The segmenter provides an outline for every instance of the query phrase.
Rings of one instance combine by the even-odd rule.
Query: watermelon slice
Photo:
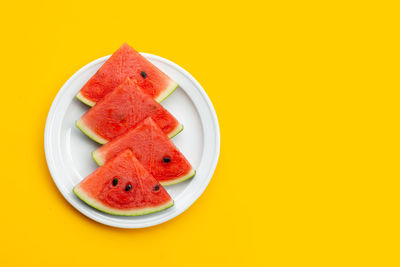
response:
[[[82,88],[76,97],[86,104],[92,106],[123,82],[128,77],[134,81],[145,93],[149,95],[158,102],[162,101],[178,87],[178,84],[155,66],[126,43],[124,43],[102,66]]]
[[[99,148],[92,153],[93,159],[101,166],[114,157],[122,151],[128,148],[132,150],[135,156],[152,175],[163,185],[169,185],[178,183],[188,179],[195,175],[195,171],[187,160],[174,144],[163,132],[155,122],[149,117],[136,126],[132,128],[124,134],[114,139],[110,142]]]
[[[124,82],[101,100],[94,107],[90,109],[76,122],[76,126],[80,129],[87,135],[95,141],[104,144],[125,132],[147,117],[151,117],[162,130],[166,134],[171,138],[181,131],[183,127],[170,113],[148,95],[143,93],[128,77]]]
[[[174,205],[174,202],[165,189],[159,183],[141,164],[134,156],[131,150],[126,149],[111,160],[88,176],[80,183],[74,187],[73,191],[78,197],[89,205],[101,211],[111,214],[118,215],[131,216],[142,215],[152,213],[166,209]]]

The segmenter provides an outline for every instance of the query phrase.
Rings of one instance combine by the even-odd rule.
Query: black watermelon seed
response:
[[[118,179],[119,178],[115,177],[112,182],[113,186],[116,186],[118,183]]]
[[[153,191],[159,191],[160,187],[161,186],[157,184],[157,186],[156,184],[153,188]]]
[[[168,163],[172,160],[168,157],[164,157],[163,160],[164,163]]]
[[[146,72],[142,71],[141,72],[141,76],[144,78],[148,77],[147,76]]]
[[[127,186],[126,184],[125,191],[130,191],[132,187],[131,183],[130,185],[129,183]]]

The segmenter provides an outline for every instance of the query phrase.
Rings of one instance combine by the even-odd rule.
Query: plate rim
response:
[[[174,218],[186,211],[203,193],[211,180],[216,168],[219,159],[220,151],[220,131],[218,119],[216,112],[210,99],[201,85],[190,73],[175,63],[162,57],[152,54],[141,52],[141,54],[148,59],[155,59],[175,69],[182,74],[193,83],[205,101],[212,116],[212,122],[215,129],[215,139],[216,143],[215,152],[211,166],[208,172],[209,173],[199,190],[196,190],[192,201],[188,204],[184,205],[181,209],[174,213],[163,217],[154,223],[150,222],[144,224],[140,226],[136,225],[131,225],[121,224],[114,222],[110,222],[106,219],[99,219],[94,217],[79,205],[79,203],[75,203],[71,197],[67,194],[66,190],[62,190],[62,186],[56,178],[56,167],[51,158],[52,152],[50,136],[52,128],[52,119],[55,114],[57,105],[61,101],[63,93],[69,88],[71,83],[80,75],[93,66],[108,59],[111,55],[101,57],[90,62],[77,71],[66,81],[58,92],[53,101],[49,110],[46,120],[44,138],[44,146],[47,165],[52,179],[56,185],[58,190],[67,202],[81,213],[87,217],[99,223],[118,228],[126,228],[128,229],[143,228],[149,227],[161,224]]]

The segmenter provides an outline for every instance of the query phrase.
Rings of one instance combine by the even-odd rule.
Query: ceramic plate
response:
[[[90,108],[74,97],[88,79],[94,74],[109,57],[107,56],[96,60],[83,67],[68,80],[61,89],[53,102],[48,115],[45,130],[45,150],[48,166],[53,179],[63,196],[79,211],[93,220],[111,226],[123,228],[141,228],[156,225],[172,219],[187,209],[200,196],[207,186],[214,172],[218,160],[220,147],[220,136],[218,122],[215,111],[209,99],[201,85],[186,71],[174,63],[158,56],[142,53],[150,61],[177,82],[180,86],[167,98],[161,104],[179,120],[184,126],[184,130],[172,139],[175,144],[187,158],[196,170],[195,177],[179,184],[165,187],[176,203],[173,207],[157,213],[142,216],[126,217],[106,214],[90,207],[76,197],[72,190],[75,185],[98,167],[91,157],[91,152],[100,146],[82,133],[75,125],[75,121]]]

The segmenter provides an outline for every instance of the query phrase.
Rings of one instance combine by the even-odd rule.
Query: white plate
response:
[[[125,228],[141,228],[156,225],[172,219],[184,211],[200,196],[207,186],[214,172],[218,160],[220,148],[220,136],[218,122],[215,111],[209,99],[201,85],[186,71],[177,65],[163,58],[150,54],[142,53],[146,58],[172,78],[180,85],[162,104],[167,109],[184,125],[184,130],[172,139],[175,144],[188,159],[197,171],[195,177],[179,184],[165,187],[176,203],[173,207],[157,213],[142,216],[128,217],[109,215],[96,210],[90,207],[76,197],[72,190],[74,186],[98,167],[91,157],[91,152],[100,146],[88,138],[75,127],[75,121],[83,115],[89,108],[74,97],[88,79],[94,74],[110,56],[103,57],[92,62],[85,66],[77,72],[66,82],[57,95],[51,106],[48,116],[45,129],[45,152],[49,169],[55,183],[62,194],[77,210],[96,221],[111,226]]]

